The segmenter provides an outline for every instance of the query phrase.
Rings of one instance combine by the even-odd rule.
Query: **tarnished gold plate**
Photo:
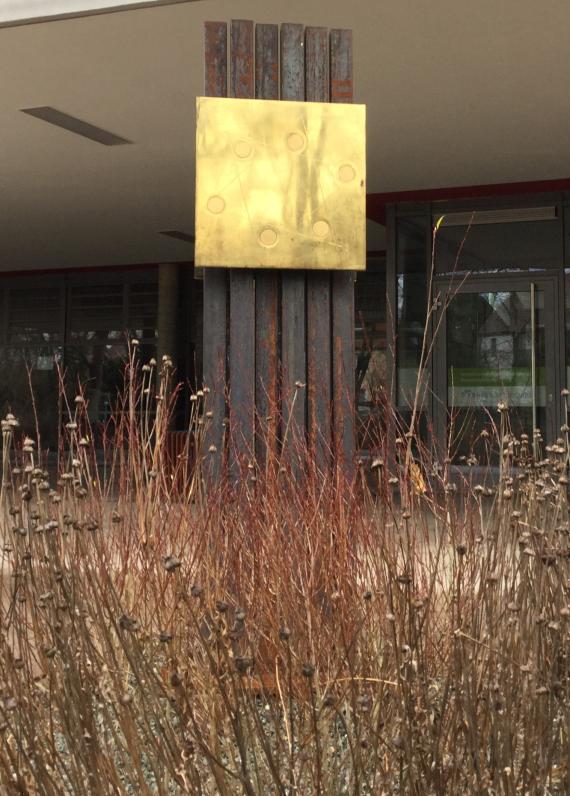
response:
[[[196,240],[195,265],[201,267],[287,268],[364,270],[365,263],[365,105],[210,98],[199,97],[197,101],[196,186]]]

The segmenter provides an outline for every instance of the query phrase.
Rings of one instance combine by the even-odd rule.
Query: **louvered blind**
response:
[[[46,287],[27,287],[7,288],[7,343],[14,345],[19,345],[49,343],[63,343],[64,315],[64,305],[62,289],[58,286]]]
[[[126,320],[124,290],[123,285],[119,283],[96,285],[89,284],[73,286],[70,291],[69,314],[69,332],[72,340],[83,339],[87,340],[104,337],[115,340],[125,332],[127,324]]]
[[[155,338],[157,333],[158,305],[158,287],[156,277],[152,282],[142,283],[134,283],[129,286],[129,298],[128,327],[131,333],[142,339]]]

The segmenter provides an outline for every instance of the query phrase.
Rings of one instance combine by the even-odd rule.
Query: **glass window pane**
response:
[[[123,335],[126,331],[126,321],[124,309],[124,292],[123,285],[119,283],[103,285],[95,285],[88,283],[72,287],[70,293],[69,320],[69,327],[71,339],[89,341],[95,339],[113,339],[119,334]]]
[[[38,345],[63,342],[64,308],[63,290],[58,286],[37,286],[38,279],[34,279],[35,287],[20,287],[8,289],[7,328],[7,336],[9,344],[18,345]]]
[[[45,345],[26,347],[0,346],[0,413],[3,418],[9,411],[17,416],[23,433],[36,437],[36,418],[41,438],[41,449],[57,452],[59,424],[58,376],[55,362],[61,361],[61,348]]]
[[[485,272],[497,270],[543,269],[561,266],[562,243],[561,239],[562,231],[558,218],[552,220],[502,223],[473,224],[469,226],[441,226],[437,231],[434,250],[436,271],[441,274],[458,271]]]
[[[532,294],[529,290],[461,293],[453,298],[447,310],[447,398],[454,438],[452,448],[454,456],[467,456],[473,449],[477,455],[485,447],[480,438],[481,431],[496,421],[496,407],[501,400],[509,407],[512,431],[518,436],[524,432],[532,439],[533,426],[532,335]],[[546,408],[546,371],[544,292],[537,288],[534,295],[536,376],[534,394],[538,426],[545,432]]]
[[[69,325],[70,336],[65,351],[67,380],[70,390],[76,390],[79,383],[83,385],[88,401],[88,410],[91,421],[96,424],[107,419],[123,382],[123,377],[127,356],[127,342],[129,335],[138,337],[142,343],[138,351],[141,361],[145,362],[156,355],[158,312],[158,289],[156,272],[130,273],[125,275],[128,281],[117,280],[102,284],[90,284],[87,278],[83,284],[73,286],[70,292]]]
[[[397,405],[405,414],[413,404],[416,387],[426,320],[427,292],[427,260],[429,241],[426,218],[399,218],[397,224],[396,256],[397,260]]]
[[[386,359],[387,351],[386,328],[386,267],[385,256],[367,260],[367,270],[357,275],[355,287],[355,312],[356,378],[356,393],[358,416],[358,444],[360,448],[369,448],[378,444],[378,425],[374,420],[380,417],[386,386]]]

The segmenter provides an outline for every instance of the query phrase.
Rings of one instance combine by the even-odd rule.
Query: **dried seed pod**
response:
[[[125,614],[124,614],[119,617],[119,625],[123,630],[134,631],[138,630],[139,626],[138,622],[133,618]]]
[[[253,665],[253,659],[248,657],[235,657],[235,666],[239,673],[244,674],[249,670],[250,670]]]
[[[541,555],[541,559],[542,563],[549,567],[553,566],[556,562],[557,555],[555,551],[548,551]]]
[[[279,637],[281,641],[286,641],[290,639],[291,633],[290,629],[285,626],[282,626],[279,631]]]
[[[173,572],[180,567],[182,563],[180,559],[174,556],[170,555],[164,558],[164,566],[167,572]]]

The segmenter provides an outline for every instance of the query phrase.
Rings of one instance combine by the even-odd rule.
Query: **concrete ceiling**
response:
[[[570,96],[568,92],[570,9],[569,0],[516,0],[461,2],[454,0],[354,0],[288,0],[285,9],[279,0],[202,0],[0,29],[0,199],[1,205],[0,270],[58,268],[192,259],[191,245],[159,235],[160,229],[193,232],[194,97],[202,92],[203,22],[209,19],[251,18],[259,22],[290,21],[354,29],[356,100],[368,105],[368,191],[375,192],[564,178],[570,175]],[[21,109],[49,105],[133,141],[132,145],[106,147],[57,128],[22,113]],[[372,235],[369,248],[378,248],[382,237]]]

